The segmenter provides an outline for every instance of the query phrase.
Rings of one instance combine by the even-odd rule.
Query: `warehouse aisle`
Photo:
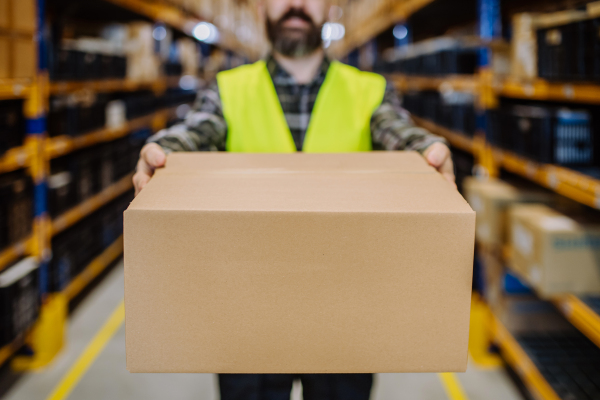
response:
[[[173,399],[182,400],[217,399],[216,382],[213,375],[201,374],[130,374],[125,367],[125,330],[122,324],[112,336],[108,334],[106,346],[97,357],[88,360],[92,362],[87,371],[77,361],[86,350],[95,347],[89,343],[107,333],[102,328],[121,303],[123,296],[123,266],[121,262],[80,305],[70,319],[68,346],[49,369],[24,376],[7,394],[6,400],[46,399],[53,400],[73,399],[101,400],[126,399],[130,400]],[[459,397],[444,385],[438,374],[381,374],[377,376],[373,400],[409,399],[414,400],[522,400],[513,384],[502,370],[482,371],[471,365],[467,374],[454,374],[467,397]],[[76,378],[61,387],[63,391],[51,393],[63,382],[69,381],[65,377]],[[300,400],[299,390],[295,390],[291,400]],[[78,373],[82,379],[77,380]]]

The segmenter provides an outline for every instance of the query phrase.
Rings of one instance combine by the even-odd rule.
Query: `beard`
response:
[[[287,57],[294,58],[302,57],[311,54],[322,46],[322,26],[317,26],[311,18],[301,9],[292,8],[275,23],[267,18],[266,27],[268,38],[272,45],[274,50]],[[295,17],[300,18],[309,24],[309,29],[287,28],[282,25],[288,20]]]

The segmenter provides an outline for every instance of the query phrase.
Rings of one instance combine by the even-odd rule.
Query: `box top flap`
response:
[[[166,168],[160,169],[128,209],[146,210],[243,211],[308,212],[386,212],[403,213],[426,212],[451,213],[473,213],[461,195],[416,153],[389,152],[385,153],[264,155],[215,153],[209,154],[169,154]]]

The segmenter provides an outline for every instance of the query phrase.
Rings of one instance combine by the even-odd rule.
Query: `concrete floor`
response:
[[[177,399],[205,399],[209,400],[218,399],[215,376],[203,374],[130,374],[125,367],[125,331],[122,325],[70,394],[67,399],[104,400],[126,399],[130,400]],[[123,266],[121,262],[77,308],[70,320],[68,346],[50,367],[41,372],[26,374],[7,393],[5,400],[22,400],[47,399],[57,385],[121,301],[123,297]],[[447,399],[456,400],[447,394],[437,374],[380,374],[376,377],[372,400],[379,400],[442,400]],[[467,374],[456,374],[468,400],[523,400],[504,370],[481,370],[470,364]],[[292,400],[301,400],[301,388],[297,385],[292,392]]]

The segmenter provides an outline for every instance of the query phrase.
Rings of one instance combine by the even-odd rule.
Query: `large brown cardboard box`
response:
[[[477,213],[476,232],[477,241],[482,245],[499,250],[507,243],[507,211],[510,206],[517,203],[532,202],[551,202],[551,196],[546,192],[516,187],[506,182],[499,180],[482,180],[470,177],[466,179],[463,184],[466,198],[470,205]]]
[[[35,77],[37,60],[36,53],[36,46],[34,42],[31,38],[12,38],[11,72],[12,78],[31,78]]]
[[[34,34],[36,27],[36,12],[37,8],[35,0],[11,0],[9,5],[11,18],[10,17],[11,29],[18,32],[23,33]]]
[[[544,205],[517,205],[510,209],[510,224],[511,252],[510,265],[533,286],[541,298],[549,298],[563,293],[587,294],[600,294],[600,225],[583,224]]]
[[[176,153],[168,156],[166,169],[160,169],[125,213],[125,293],[127,368],[133,372],[280,373],[335,373],[464,371],[466,367],[474,240],[475,215],[461,195],[416,153],[378,152],[349,154],[292,154]]]
[[[10,40],[8,37],[0,35],[0,79],[10,78],[11,74],[10,73]]]
[[[10,14],[9,9],[9,0],[0,0],[0,29],[5,30],[9,29],[9,18]]]

